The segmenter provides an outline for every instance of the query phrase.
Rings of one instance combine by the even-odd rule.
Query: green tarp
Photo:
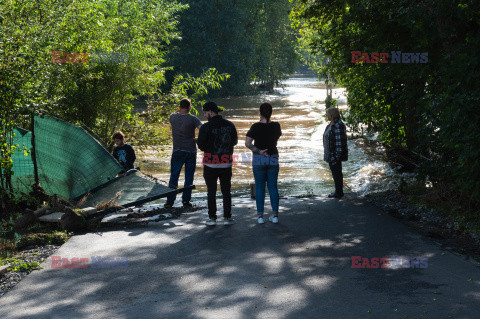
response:
[[[30,192],[35,181],[34,178],[34,167],[30,151],[32,147],[31,142],[32,135],[31,132],[18,128],[14,130],[13,144],[17,145],[12,157],[13,165],[12,187],[18,192],[26,193]]]
[[[125,175],[121,176],[98,188],[91,191],[82,207],[96,207],[100,204],[107,202],[113,198],[119,198],[115,200],[115,204],[125,207],[128,207],[145,203],[165,196],[170,193],[180,192],[192,187],[176,190],[165,186],[151,180],[138,171],[130,171]]]
[[[172,189],[149,179],[139,172],[132,172],[124,176],[116,177],[122,169],[120,165],[102,145],[82,128],[53,117],[44,116],[34,118],[35,153],[38,170],[39,183],[47,194],[56,194],[66,200],[78,201],[87,194],[89,194],[83,207],[95,206],[109,201],[119,193],[119,199],[114,204],[128,207],[133,205],[140,204],[166,196],[170,193],[175,193],[194,188],[193,185],[187,188],[179,189]],[[15,129],[14,143],[19,145],[12,158],[14,175],[12,181],[14,189],[18,192],[29,193],[34,183],[34,167],[32,157],[32,133],[21,129]]]
[[[55,118],[47,116],[43,117],[35,117],[34,122],[35,148],[40,184],[48,194],[57,194],[61,197],[69,199],[75,198],[113,179],[122,169],[120,165],[102,145],[82,128]]]
[[[47,194],[57,194],[62,198],[67,200],[75,198],[113,179],[121,170],[121,166],[101,144],[83,129],[70,123],[48,116],[39,117],[34,117],[35,151],[38,170],[39,183]],[[13,161],[13,172],[12,185],[17,192],[29,193],[34,183],[34,167],[31,154],[32,148],[32,133],[21,129],[15,129],[14,143],[18,145],[12,157]]]

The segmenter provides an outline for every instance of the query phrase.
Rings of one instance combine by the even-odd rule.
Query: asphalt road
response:
[[[441,249],[440,245],[418,234],[387,214],[356,199],[337,200],[317,197],[301,199],[295,198],[281,199],[280,224],[256,224],[254,201],[249,199],[234,199],[233,215],[237,223],[231,226],[223,226],[220,217],[218,226],[211,228],[205,226],[206,210],[187,213],[176,219],[141,227],[75,235],[54,254],[70,261],[74,258],[89,258],[88,268],[53,268],[50,257],[43,265],[44,269],[32,273],[0,299],[0,318],[294,318],[480,318],[480,265],[468,258]],[[401,256],[405,258],[424,258],[422,268],[352,268],[352,256],[361,256],[369,259]],[[92,256],[119,260],[108,268],[99,268],[92,264]]]

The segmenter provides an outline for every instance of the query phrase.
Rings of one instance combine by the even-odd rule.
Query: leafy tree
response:
[[[190,6],[181,16],[180,29],[183,39],[177,43],[178,49],[170,53],[171,60],[175,68],[182,72],[197,75],[209,68],[213,67],[220,71],[231,75],[229,81],[224,85],[220,94],[227,95],[244,94],[250,90],[252,82],[272,89],[273,85],[284,79],[295,70],[298,59],[295,50],[296,37],[287,16],[291,7],[287,0],[276,1],[268,0],[229,0],[223,1],[201,0],[184,0]]]
[[[189,0],[184,1],[190,7],[181,14],[179,29],[181,33],[181,41],[176,41],[176,49],[171,51],[170,60],[175,69],[182,73],[186,73],[196,76],[210,68],[214,68],[231,76],[228,82],[224,84],[224,92],[246,92],[249,79],[248,69],[250,50],[244,36],[245,32],[241,17],[242,13],[236,5],[234,1]]]
[[[323,67],[323,72],[331,72],[339,83],[346,88],[350,107],[350,123],[355,126],[367,125],[370,130],[380,132],[382,141],[388,145],[401,144],[418,155],[421,160],[421,171],[432,180],[441,183],[456,183],[458,189],[471,199],[480,200],[480,183],[473,176],[480,176],[480,165],[476,159],[480,151],[478,139],[480,128],[476,123],[480,122],[479,113],[475,111],[480,93],[478,76],[480,29],[480,4],[475,1],[436,0],[420,1],[358,1],[292,0],[294,7],[291,17],[313,52],[326,55],[331,61]],[[391,55],[387,63],[352,63],[352,51],[359,51],[368,53],[397,51],[417,53],[428,52],[428,63],[391,63]]]
[[[291,4],[287,1],[264,0],[262,1],[246,1],[244,6],[250,10],[249,17],[255,27],[249,30],[249,36],[251,45],[253,49],[252,77],[251,80],[255,83],[271,91],[273,90],[274,86],[285,80],[294,72],[297,67],[299,59],[296,50],[297,33],[292,29],[288,16],[291,9]]]
[[[219,87],[221,81],[227,76],[210,69],[198,78],[177,73],[170,91],[161,91],[161,85],[167,81],[165,73],[172,68],[167,66],[165,59],[174,39],[178,38],[177,26],[179,13],[187,7],[175,1],[165,0],[140,0],[128,2],[113,0],[61,0],[53,2],[42,0],[0,1],[0,162],[2,167],[0,174],[2,209],[6,211],[6,198],[11,197],[12,151],[23,146],[12,145],[13,127],[18,126],[28,128],[32,115],[40,113],[50,114],[74,123],[87,125],[101,141],[108,141],[113,131],[120,128],[139,127],[140,119],[132,110],[132,101],[136,95],[159,98],[166,103],[156,103],[154,114],[165,114],[164,109],[171,109],[172,98],[179,98],[179,94],[190,94],[198,98],[206,94],[207,89]],[[147,118],[153,122],[143,126],[146,130],[154,127],[153,123],[161,123],[165,118],[155,116]],[[136,141],[140,143],[152,142],[144,138],[148,134],[138,134]],[[94,62],[94,52],[101,52],[106,59],[100,62],[97,56]]]

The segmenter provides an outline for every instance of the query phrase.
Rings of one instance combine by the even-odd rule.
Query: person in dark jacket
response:
[[[216,225],[216,200],[217,180],[220,179],[220,185],[223,198],[224,220],[224,225],[229,225],[234,223],[231,214],[231,185],[233,154],[233,150],[238,141],[237,131],[233,123],[223,118],[217,114],[221,111],[214,102],[208,102],[203,105],[204,116],[209,120],[200,127],[197,143],[200,150],[204,152],[202,163],[204,164],[204,178],[207,186],[208,204],[208,210],[209,218],[206,223],[209,227]]]
[[[134,169],[134,162],[136,158],[135,152],[131,145],[125,143],[125,137],[124,133],[120,131],[116,131],[112,136],[112,138],[116,146],[113,150],[113,155],[116,160],[120,163],[123,169],[121,173],[123,173],[131,169]]]
[[[340,114],[338,108],[329,108],[327,111],[327,117],[330,122],[325,131],[323,140],[324,142],[324,160],[329,163],[329,166],[332,172],[335,186],[335,192],[327,196],[330,198],[340,198],[344,196],[343,188],[343,184],[342,161],[347,161],[348,159],[346,128],[345,124],[340,119]]]

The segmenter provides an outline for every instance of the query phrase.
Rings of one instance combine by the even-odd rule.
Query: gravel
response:
[[[381,192],[368,194],[363,197],[372,204],[382,209],[389,214],[397,218],[406,224],[418,230],[425,235],[436,240],[440,240],[441,244],[461,254],[466,254],[471,256],[480,261],[480,240],[478,235],[468,230],[468,225],[463,229],[457,222],[453,222],[436,210],[423,206],[409,203],[407,196],[396,191],[390,190]]]
[[[60,246],[58,245],[46,245],[42,246],[34,247],[29,247],[15,254],[15,257],[20,260],[27,262],[37,261],[38,263],[42,263],[45,259],[52,255]],[[28,275],[32,271],[27,271],[21,272],[11,271],[0,276],[0,297],[2,296],[15,286],[23,278]]]
[[[153,209],[139,213],[131,213],[119,222],[113,223],[107,223],[102,227],[111,229],[112,227],[121,229],[121,228],[147,225],[149,222],[160,221],[165,219],[178,218],[182,213],[196,211],[205,207],[194,207],[185,209],[179,207],[175,207],[167,209]],[[28,247],[16,253],[15,257],[26,262],[36,261],[42,263],[47,258],[51,256],[62,245],[41,245],[34,247]],[[32,271],[17,272],[12,271],[4,274],[0,275],[0,298]],[[157,216],[156,216],[159,212],[168,213],[168,214]],[[153,220],[147,220],[148,218],[153,216],[157,217]],[[129,212],[133,212],[134,210],[130,208]]]

